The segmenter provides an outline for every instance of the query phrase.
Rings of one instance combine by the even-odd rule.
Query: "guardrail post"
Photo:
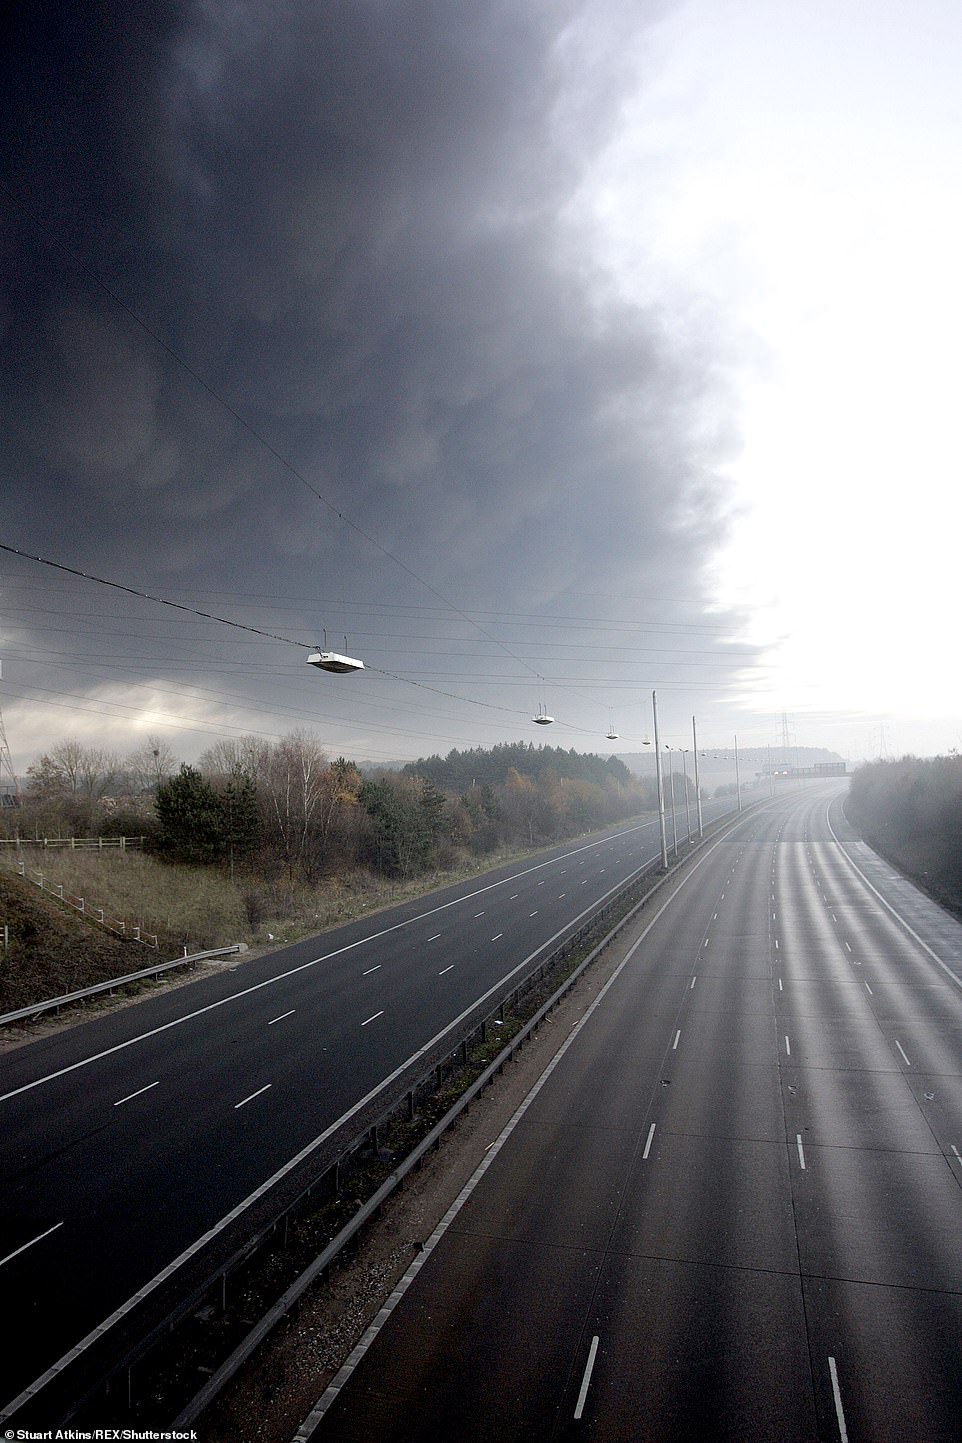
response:
[[[415,1116],[415,1095],[413,1089],[406,1094],[406,1102],[407,1120],[412,1121]]]

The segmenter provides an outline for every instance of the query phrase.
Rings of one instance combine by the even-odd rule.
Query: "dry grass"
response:
[[[48,998],[59,996],[151,964],[152,951],[93,927],[46,898],[39,891],[4,873],[0,873],[0,921],[9,927],[10,945],[0,952],[0,1012],[11,1011]]]
[[[16,875],[12,865],[0,865],[0,921],[10,925],[11,948],[0,956],[0,1012],[100,982],[178,955],[184,946],[193,952],[244,942],[255,948],[288,943],[420,895],[451,882],[476,877],[483,886],[483,872],[526,855],[504,851],[481,866],[472,861],[454,870],[420,877],[402,884],[388,882],[362,869],[311,884],[240,874],[234,882],[216,869],[172,865],[138,852],[21,849],[27,870],[41,869],[48,885],[85,899],[87,905],[158,936],[158,951],[135,942],[124,942]]]
[[[101,908],[109,916],[158,936],[161,951],[178,951],[183,944],[193,951],[248,939],[249,929],[243,898],[238,888],[217,874],[187,867],[169,866],[138,852],[30,851],[24,847],[22,854],[30,878],[32,868],[41,870],[49,886],[63,885],[64,892],[85,899],[87,907]]]
[[[440,875],[424,876],[404,884],[390,883],[362,869],[311,884],[239,874],[234,881],[216,869],[171,864],[144,853],[114,849],[99,851],[24,849],[20,853],[28,872],[41,870],[49,887],[63,886],[65,893],[84,898],[88,908],[102,908],[107,915],[158,936],[160,951],[175,955],[186,945],[191,952],[245,941],[250,945],[269,945],[293,941],[478,872],[476,864]],[[499,865],[508,858],[501,855],[489,864]]]

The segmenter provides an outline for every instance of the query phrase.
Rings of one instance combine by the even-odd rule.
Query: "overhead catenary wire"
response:
[[[212,621],[301,649],[310,649],[313,644],[278,634],[189,606],[83,571],[4,543],[0,541],[0,550],[59,570],[91,582],[109,587],[139,598],[187,612],[208,621]],[[527,715],[524,711],[460,695],[418,681],[412,680],[381,668],[371,667],[371,671],[400,682],[482,708],[522,716]]]
[[[45,238],[100,290],[176,364],[220,408],[333,515],[435,597],[447,612],[456,614],[492,645],[529,673],[543,681],[540,671],[509,645],[491,633],[478,619],[479,615],[504,618],[508,613],[470,611],[456,604],[321,492],[311,481],[155,329],[89,264],[76,254],[44,220],[5,185],[0,182],[0,191]],[[258,627],[98,577],[63,564],[46,562],[67,574],[109,586],[123,592],[185,612],[202,619],[235,627],[254,637],[302,647],[312,645]],[[525,715],[521,711],[468,697],[383,669],[368,667],[383,676],[462,703],[511,715]],[[44,559],[5,545],[4,550],[39,561]],[[667,629],[673,623],[650,623]],[[597,705],[594,698],[588,697],[590,704]],[[704,623],[702,629],[707,631],[712,628]]]
[[[90,266],[72,251],[31,208],[25,205],[7,186],[0,182],[0,190],[14,206],[20,210],[42,234],[106,295],[187,374],[195,381],[214,402],[223,409],[292,476],[335,516],[439,600],[446,608],[459,614],[508,655],[512,655],[508,647],[492,638],[460,608],[388,548],[381,543],[319,491],[286,456],[273,445],[153,328]],[[526,662],[520,662],[523,666],[535,673]]]

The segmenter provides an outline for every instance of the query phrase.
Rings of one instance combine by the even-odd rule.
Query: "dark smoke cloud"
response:
[[[571,592],[702,594],[704,568],[723,533],[724,496],[714,470],[735,443],[713,335],[696,338],[677,298],[647,311],[614,298],[569,221],[636,77],[646,29],[665,9],[656,3],[443,3],[123,3],[22,7],[7,49],[3,107],[3,419],[7,468],[4,540],[130,581],[319,595],[335,579],[343,594],[430,600],[403,572],[331,514],[203,388],[200,377],[338,509],[442,591],[493,605],[555,603]]]

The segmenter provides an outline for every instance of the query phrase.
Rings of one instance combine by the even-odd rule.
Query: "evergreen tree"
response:
[[[257,803],[256,785],[253,778],[239,769],[233,769],[220,795],[225,847],[231,880],[233,880],[235,860],[250,853],[256,845],[260,834],[260,821]]]
[[[200,773],[184,763],[177,774],[159,787],[155,797],[155,809],[160,828],[158,848],[168,859],[192,863],[211,863],[221,859],[228,848],[223,804],[221,799]]]
[[[375,862],[379,869],[390,875],[410,876],[427,866],[432,839],[420,788],[409,783],[398,785],[386,780],[380,781],[365,780],[360,788],[359,800],[370,818]]]

